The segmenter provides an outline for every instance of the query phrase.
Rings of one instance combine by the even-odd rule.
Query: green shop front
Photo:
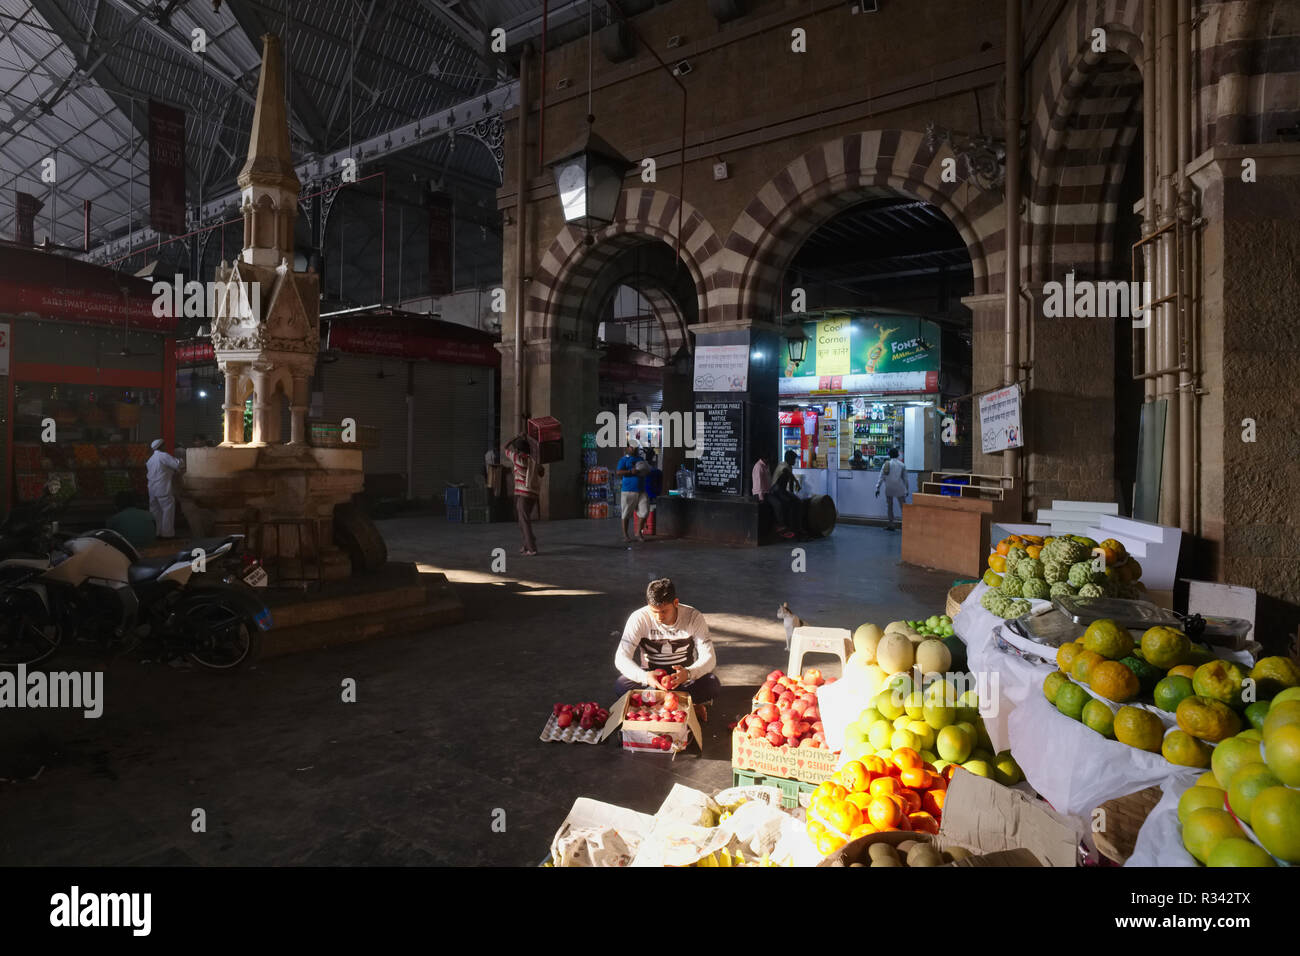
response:
[[[886,499],[875,496],[875,486],[891,448],[897,448],[905,466],[908,488],[915,492],[921,473],[939,469],[940,422],[939,385],[941,331],[936,324],[916,316],[858,310],[839,310],[785,317],[786,333],[800,326],[807,340],[805,358],[796,365],[786,353],[779,383],[781,451],[794,450],[800,458],[796,470],[806,494],[829,494],[842,517],[870,520],[886,519]]]

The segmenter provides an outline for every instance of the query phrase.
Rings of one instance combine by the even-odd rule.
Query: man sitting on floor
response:
[[[690,695],[702,722],[706,717],[705,704],[712,703],[721,686],[715,672],[716,658],[704,615],[693,607],[680,604],[671,579],[662,578],[650,582],[646,591],[646,605],[633,612],[628,619],[616,655],[615,664],[621,675],[616,684],[615,697],[642,687],[681,690]],[[669,672],[663,680],[655,677],[654,670],[664,670]]]

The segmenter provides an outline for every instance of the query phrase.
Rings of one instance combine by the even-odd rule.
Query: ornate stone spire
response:
[[[263,38],[263,59],[247,158],[237,180],[242,192],[244,224],[243,261],[254,265],[274,267],[287,257],[291,262],[295,251],[293,241],[300,185],[292,161],[284,87],[284,74],[279,37],[267,33]]]
[[[263,39],[263,57],[247,159],[238,177],[238,184],[242,190],[254,184],[278,186],[298,192],[300,184],[292,163],[282,55],[278,35],[264,34]]]

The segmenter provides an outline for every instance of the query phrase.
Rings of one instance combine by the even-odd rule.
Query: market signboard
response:
[[[832,394],[852,392],[907,393],[937,392],[940,363],[940,330],[934,323],[911,316],[854,316],[847,313],[804,323],[803,330],[809,341],[806,359],[798,368],[787,360],[780,386],[780,395]]]
[[[696,416],[702,416],[702,430],[697,440],[701,449],[695,471],[695,486],[698,491],[715,492],[738,496],[743,493],[743,404],[739,401],[695,403]]]
[[[182,110],[152,100],[148,103],[150,224],[159,233],[177,235],[185,233],[186,183],[185,152],[185,115]]]
[[[722,392],[746,392],[749,356],[749,346],[745,344],[729,345],[697,346],[695,351],[694,378],[694,391]]]
[[[1014,385],[997,391],[988,393],[980,397],[979,412],[982,452],[988,454],[1024,446],[1021,413],[1021,398],[1019,386]]]
[[[327,343],[329,348],[348,353],[379,355],[416,361],[423,360],[462,364],[497,366],[501,356],[492,345],[486,342],[462,341],[409,328],[361,325],[351,323],[335,322],[330,325]]]

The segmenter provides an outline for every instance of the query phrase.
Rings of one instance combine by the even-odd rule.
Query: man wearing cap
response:
[[[149,509],[153,515],[157,526],[157,537],[164,539],[175,537],[174,525],[176,502],[173,485],[175,476],[184,467],[180,460],[162,450],[163,441],[160,437],[151,443],[153,452],[146,465],[148,483]]]

